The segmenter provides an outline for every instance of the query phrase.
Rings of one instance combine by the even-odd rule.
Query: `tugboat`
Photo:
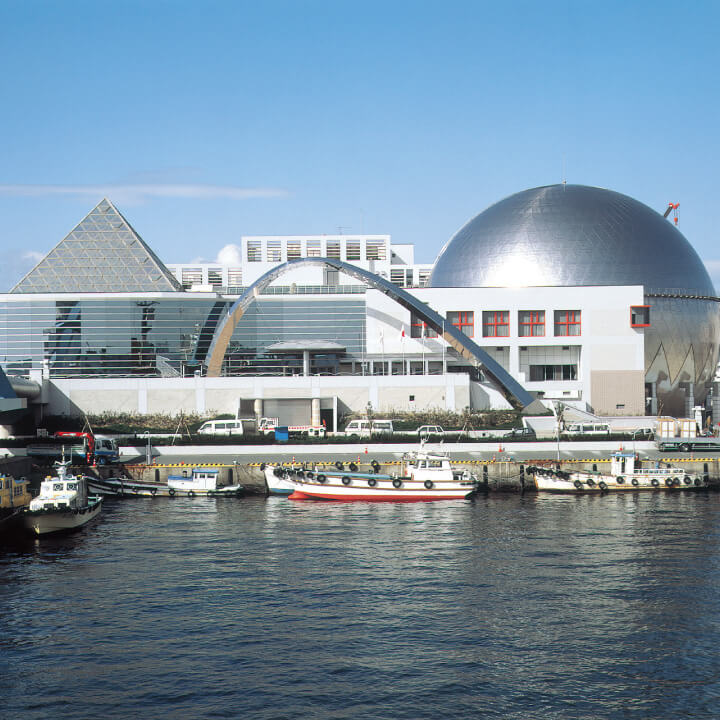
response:
[[[528,467],[525,472],[533,478],[537,490],[558,493],[602,493],[614,491],[664,490],[686,490],[707,488],[708,484],[706,479],[700,475],[688,473],[685,469],[674,467],[643,467],[634,452],[618,451],[611,456],[611,465],[609,474],[593,471],[570,471],[541,467]]]
[[[25,528],[36,535],[43,535],[74,530],[85,525],[99,515],[102,505],[102,498],[88,495],[86,477],[68,474],[69,461],[55,462],[58,474],[42,481],[39,495],[31,500],[29,507],[22,512]]]
[[[358,472],[358,466],[351,462],[347,469],[340,461],[330,470],[279,469],[271,464],[263,467],[269,492],[273,494],[287,493],[292,500],[340,500],[387,501],[404,502],[464,499],[473,496],[478,488],[477,478],[467,471],[453,469],[447,455],[422,449],[403,456],[400,475],[383,474],[377,461],[371,462],[372,472]]]

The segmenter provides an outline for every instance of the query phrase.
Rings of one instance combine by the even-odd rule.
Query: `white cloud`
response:
[[[37,251],[28,251],[22,254],[22,259],[27,260],[36,264],[45,257],[45,253]]]
[[[242,264],[241,247],[234,244],[228,244],[219,250],[215,263],[216,262],[223,265],[232,265],[236,266]]]
[[[197,199],[214,198],[241,199],[280,197],[288,195],[286,190],[274,188],[247,188],[231,186],[196,184],[108,184],[86,185],[35,185],[5,184],[0,186],[0,195],[22,196],[77,195],[93,197],[104,196],[127,201],[137,201],[152,197],[187,198]]]

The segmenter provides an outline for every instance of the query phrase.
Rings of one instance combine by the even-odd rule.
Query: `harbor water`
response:
[[[0,716],[27,720],[53,718],[243,718],[248,720],[378,718],[716,718],[720,716],[720,494],[663,492],[609,496],[492,495],[471,501],[401,504],[295,502],[280,498],[107,500],[101,519],[74,535],[13,543],[0,548],[0,669],[4,686]]]

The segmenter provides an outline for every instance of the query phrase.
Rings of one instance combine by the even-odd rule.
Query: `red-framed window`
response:
[[[631,315],[630,320],[631,327],[635,328],[644,327],[651,327],[650,316],[650,305],[640,305],[638,306],[631,306],[630,311]]]
[[[483,321],[483,337],[509,337],[509,311],[483,311],[482,315]]]
[[[448,321],[468,337],[474,337],[474,311],[448,311],[447,316]]]
[[[519,336],[526,337],[541,337],[545,335],[545,311],[518,311],[518,326]]]
[[[555,336],[577,336],[581,335],[581,310],[556,310],[554,313],[554,332]]]
[[[411,338],[437,338],[438,334],[434,329],[430,327],[418,317],[411,315]]]

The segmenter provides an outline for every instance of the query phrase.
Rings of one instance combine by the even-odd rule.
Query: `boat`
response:
[[[68,472],[70,461],[55,462],[58,474],[53,477],[48,476],[42,481],[39,495],[31,500],[29,507],[23,510],[23,517],[25,528],[37,535],[42,535],[73,530],[85,525],[99,515],[102,505],[102,497],[88,495],[87,481],[86,477],[73,475]]]
[[[347,468],[340,461],[329,469],[310,470],[290,468],[283,468],[278,476],[275,471],[277,466],[267,465],[263,468],[268,488],[279,487],[293,500],[335,500],[392,501],[401,502],[464,499],[474,495],[478,488],[477,478],[466,470],[454,470],[447,454],[420,449],[404,455],[401,462],[401,469],[398,475],[382,474],[377,460],[371,463],[372,472],[360,472],[354,463],[350,463]],[[284,486],[272,478],[289,484]]]
[[[218,468],[196,467],[191,470],[190,476],[187,475],[187,471],[183,471],[181,475],[169,475],[167,484],[169,496],[184,495],[189,497],[198,496],[232,496],[237,497],[244,494],[244,487],[239,484],[222,485],[219,480],[219,472]]]
[[[9,534],[22,526],[22,510],[28,506],[32,499],[29,489],[29,481],[25,477],[15,478],[10,475],[0,474],[0,535]]]
[[[708,487],[707,479],[700,474],[688,472],[683,468],[669,466],[661,467],[654,461],[645,461],[649,463],[655,463],[655,467],[644,467],[634,452],[619,451],[612,454],[609,473],[581,470],[565,471],[559,468],[530,466],[524,471],[531,476],[538,491],[561,493],[600,493],[622,491],[659,490],[694,490]]]
[[[133,481],[131,478],[119,477],[100,478],[87,476],[89,492],[94,494],[113,497],[142,497],[169,496],[167,483],[141,482]]]

